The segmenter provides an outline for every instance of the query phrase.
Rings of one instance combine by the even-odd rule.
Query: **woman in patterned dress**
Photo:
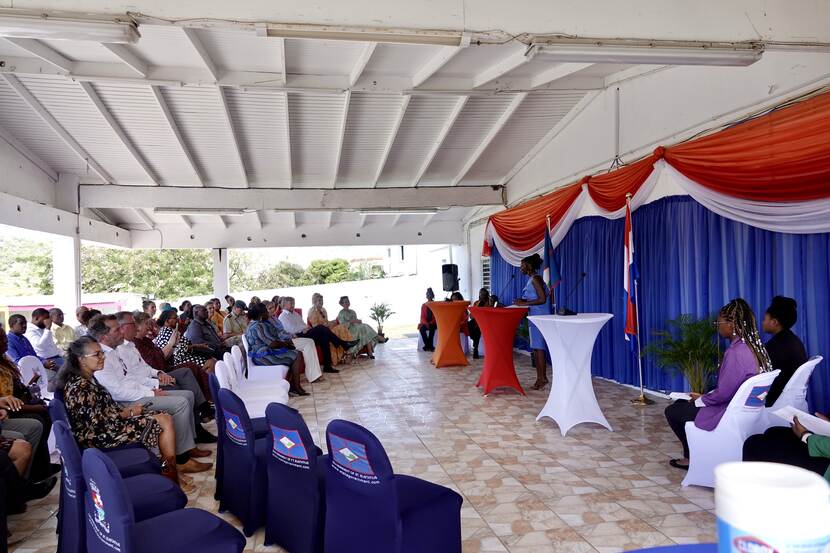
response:
[[[57,387],[63,390],[65,405],[73,433],[81,448],[111,448],[132,443],[140,443],[148,449],[159,448],[162,460],[162,474],[183,486],[193,486],[192,481],[178,475],[175,457],[175,433],[172,418],[169,414],[150,411],[145,412],[140,404],[124,407],[118,405],[107,390],[95,380],[94,373],[104,368],[105,355],[97,341],[85,335],[70,344],[65,365],[59,373]]]
[[[194,363],[200,367],[210,372],[215,362],[206,356],[200,354],[193,350],[193,344],[178,329],[178,316],[175,310],[171,309],[162,312],[158,320],[159,331],[157,336],[153,341],[161,350],[166,350],[172,341],[173,347],[173,365],[176,366],[190,363]]]
[[[345,341],[353,341],[354,339],[348,328],[333,321],[328,320],[327,312],[323,305],[323,296],[317,292],[312,295],[312,306],[309,312],[307,321],[310,327],[315,327],[321,325],[328,327],[335,335]],[[337,365],[342,361],[346,354],[344,349],[331,344],[331,356],[333,365]]]
[[[365,346],[367,349],[367,353],[370,358],[374,359],[374,346],[378,343],[386,343],[386,338],[381,339],[377,333],[372,327],[358,319],[355,311],[350,309],[350,301],[347,295],[340,298],[339,303],[342,308],[337,317],[338,323],[348,329],[354,339],[358,340],[358,344],[350,349],[349,353],[356,356]]]

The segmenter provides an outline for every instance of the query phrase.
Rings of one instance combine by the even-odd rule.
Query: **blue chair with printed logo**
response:
[[[179,509],[140,521],[136,520],[134,508],[129,499],[129,491],[113,462],[99,450],[88,449],[84,452],[82,461],[84,480],[87,490],[85,500],[87,553],[186,553],[241,553],[247,542],[238,530],[212,513],[199,509]]]
[[[267,471],[268,477],[268,502],[264,545],[275,544],[292,553],[323,553],[323,531],[325,523],[325,470],[328,458],[315,444],[303,418],[295,409],[276,402],[266,408],[266,418],[269,426]]]
[[[223,467],[224,459],[223,448],[224,432],[217,432],[217,445],[215,465],[215,486],[214,499],[220,500],[221,496]],[[219,396],[220,385],[218,380],[215,375],[211,373],[208,376],[209,387],[213,398],[218,424],[222,422],[221,413],[221,402]],[[256,440],[262,438],[269,434],[268,425],[264,417],[250,419]]]
[[[325,553],[384,553],[388,552],[411,553],[461,553],[461,531],[460,514],[462,497],[451,489],[417,478],[395,474],[384,448],[376,437],[362,426],[344,420],[334,420],[327,426],[326,437],[329,455],[326,480],[326,510]]]
[[[221,410],[217,410],[217,418],[223,426],[220,430],[222,434],[223,462],[221,480],[220,512],[229,511],[239,518],[243,525],[243,533],[249,537],[265,523],[267,488],[266,464],[269,453],[267,437],[256,439],[248,413],[242,400],[233,392],[223,388],[218,394]]]
[[[57,553],[86,553],[86,538],[84,510],[84,495],[86,491],[83,473],[81,452],[71,431],[64,421],[56,420],[53,427],[63,463],[59,501],[58,521],[59,533]],[[128,496],[128,502],[132,504],[135,520],[140,521],[172,511],[184,508],[187,502],[187,497],[178,486],[169,479],[157,474],[142,474],[123,479]]]

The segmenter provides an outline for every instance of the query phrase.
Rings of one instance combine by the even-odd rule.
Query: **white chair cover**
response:
[[[22,379],[23,383],[27,385],[36,374],[41,375],[38,384],[40,386],[41,396],[47,400],[52,400],[53,394],[47,390],[48,384],[48,376],[45,368],[39,358],[32,356],[23,356],[18,362],[18,366],[21,371]]]
[[[788,406],[793,407],[802,411],[808,412],[807,393],[810,378],[816,366],[823,360],[823,356],[814,356],[798,368],[785,386],[781,394],[776,400],[772,407],[766,408],[762,420],[762,425],[756,429],[756,433],[761,433],[774,426],[790,426],[787,422],[779,417],[773,415],[774,412]]]
[[[716,428],[711,431],[700,430],[693,421],[687,422],[685,427],[690,451],[690,463],[688,473],[682,482],[683,486],[695,485],[714,488],[714,469],[722,463],[741,461],[744,441],[753,434],[764,412],[764,400],[771,384],[780,371],[776,370],[754,376],[744,382],[735,394]]]
[[[248,357],[248,380],[271,380],[282,379],[284,380],[290,368],[284,365],[257,365],[253,362],[249,345],[243,333],[242,338],[243,345]]]
[[[219,383],[221,388],[225,388],[230,390],[237,394],[244,403],[252,418],[261,417],[265,417],[265,411],[268,405],[273,402],[288,404],[288,383],[284,380],[274,384],[274,387],[267,390],[261,390],[253,391],[239,388],[239,386],[234,387],[235,381],[231,370],[224,361],[217,361],[215,368],[215,374]]]

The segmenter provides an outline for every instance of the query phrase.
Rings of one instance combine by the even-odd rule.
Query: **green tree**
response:
[[[52,248],[50,243],[16,238],[5,238],[0,238],[0,250],[5,266],[4,271],[0,275],[0,294],[6,295],[53,294],[52,276],[53,272],[52,259]]]
[[[334,283],[352,280],[350,266],[348,261],[344,259],[331,259],[327,260],[315,260],[311,262],[306,270],[308,276],[311,284],[321,284]]]

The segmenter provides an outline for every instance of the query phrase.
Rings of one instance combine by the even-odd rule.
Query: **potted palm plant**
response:
[[[653,354],[658,366],[667,370],[680,372],[687,380],[692,392],[704,393],[711,377],[717,370],[720,355],[716,335],[716,330],[710,318],[698,319],[688,314],[682,314],[676,319],[667,321],[668,328],[654,333],[657,339],[644,348],[644,355]]]
[[[383,331],[383,325],[386,320],[394,314],[389,305],[385,303],[375,303],[370,309],[370,318],[376,322],[378,335],[385,338]]]

